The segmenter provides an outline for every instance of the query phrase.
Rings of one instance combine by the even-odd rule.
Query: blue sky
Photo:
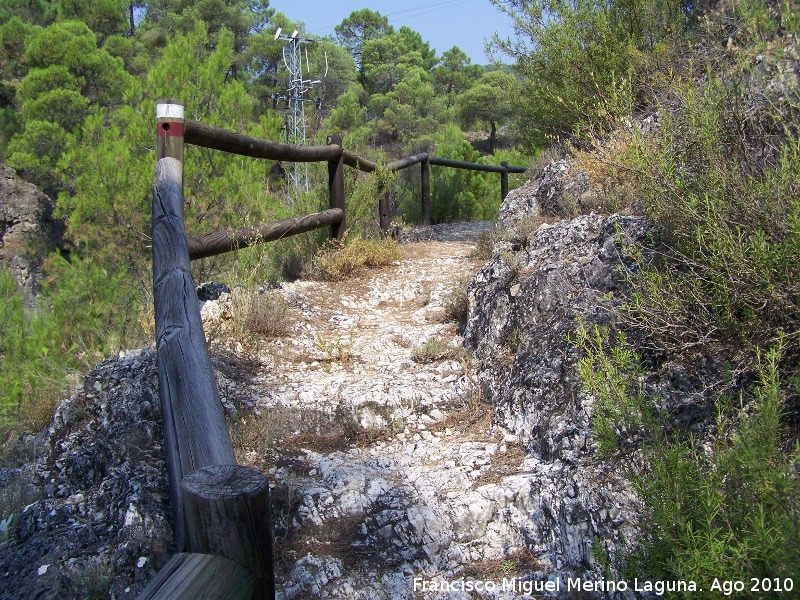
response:
[[[511,19],[486,0],[393,0],[370,1],[364,0],[270,0],[270,6],[295,21],[303,21],[308,31],[321,36],[334,34],[334,27],[355,10],[368,8],[388,17],[391,24],[396,28],[405,25],[419,32],[422,36],[436,51],[438,55],[456,45],[470,57],[473,63],[486,64],[490,62],[484,51],[484,42],[497,30],[504,38],[512,35]]]

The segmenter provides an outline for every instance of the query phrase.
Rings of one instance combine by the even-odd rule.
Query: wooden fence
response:
[[[157,102],[157,156],[152,207],[153,275],[159,390],[177,553],[139,595],[139,600],[211,598],[273,600],[274,594],[270,497],[268,481],[258,469],[237,465],[219,397],[200,317],[200,312],[189,261],[327,226],[331,226],[331,237],[340,239],[345,232],[346,214],[343,165],[374,172],[377,164],[343,149],[340,135],[329,135],[325,146],[296,146],[254,138],[185,119],[182,105],[174,101]],[[259,226],[186,237],[183,208],[183,160],[185,143],[252,157],[295,162],[328,162],[329,210]],[[524,173],[525,167],[483,165],[438,158],[421,153],[385,165],[393,171],[421,163],[421,195],[424,223],[430,224],[429,165],[496,172],[501,174],[501,198],[508,193],[508,173]],[[385,194],[379,203],[380,226],[385,232],[389,226],[388,202]]]

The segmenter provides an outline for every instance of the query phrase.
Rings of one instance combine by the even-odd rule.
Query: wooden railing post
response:
[[[159,158],[156,169],[153,196],[152,227],[153,251],[153,279],[159,390],[167,467],[170,483],[177,551],[186,549],[186,529],[181,482],[186,474],[208,465],[236,463],[222,408],[201,322],[199,306],[191,273],[184,223],[182,158],[183,154],[183,106],[172,102],[162,102],[157,105],[157,148]]]
[[[508,194],[508,165],[507,161],[502,161],[501,165],[504,169],[501,173],[501,201],[503,201]]]
[[[389,231],[391,223],[390,220],[390,198],[391,190],[388,188],[384,190],[379,189],[378,192],[380,194],[379,205],[379,223],[381,231],[385,234]]]
[[[341,223],[331,225],[331,239],[342,239],[345,231],[346,223],[345,198],[344,183],[343,160],[342,152],[337,159],[329,160],[328,163],[330,206],[331,209],[339,209],[343,211],[343,215]],[[341,134],[331,134],[327,136],[327,144],[342,147],[342,138]]]
[[[430,172],[429,168],[430,162],[428,157],[420,163],[421,167],[421,192],[422,214],[423,225],[431,225],[430,191]]]

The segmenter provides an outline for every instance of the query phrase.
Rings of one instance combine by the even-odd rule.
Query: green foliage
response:
[[[58,7],[59,2],[51,0],[5,0],[0,6],[0,24],[5,23],[16,18],[24,22],[42,26],[46,26],[54,21],[57,15]]]
[[[59,18],[66,20],[78,20],[83,22],[96,34],[103,38],[112,35],[131,31],[127,14],[130,7],[130,0],[59,0],[58,5]]]
[[[660,127],[656,132],[635,138],[619,160],[634,177],[645,214],[662,227],[654,249],[628,248],[641,267],[630,280],[632,292],[619,324],[632,334],[609,343],[607,337],[578,328],[585,355],[579,366],[582,379],[599,406],[594,425],[603,453],[618,450],[622,432],[638,430],[638,435],[625,437],[646,454],[650,469],[635,481],[651,513],[643,551],[631,557],[631,571],[652,579],[710,581],[724,573],[725,579],[748,581],[752,577],[786,578],[800,572],[800,482],[797,465],[800,449],[787,425],[795,426],[800,332],[800,301],[796,258],[800,249],[800,217],[797,82],[781,76],[785,27],[792,27],[789,5],[769,5],[756,0],[726,4],[706,14],[696,48],[724,47],[736,29],[737,53],[675,48],[667,70],[681,66],[681,73],[669,72],[658,84]],[[710,395],[717,412],[716,423],[703,431],[703,443],[638,407],[650,405],[640,388],[639,351],[662,360],[685,362],[698,355],[726,361],[736,376],[727,395]],[[706,587],[691,597],[712,598],[720,596]],[[776,66],[767,85],[761,62]]]
[[[10,140],[13,136],[21,132],[22,128],[22,120],[18,112],[11,106],[5,106],[0,109],[0,161],[5,161],[7,147]]]
[[[63,388],[63,368],[56,353],[52,352],[51,336],[53,317],[47,313],[35,314],[30,317],[26,315],[16,282],[11,274],[5,270],[0,270],[0,350],[0,427],[0,440],[4,441],[9,429],[20,424],[27,425],[38,424],[37,413],[40,408],[46,414],[52,410],[54,400],[53,396]]]
[[[639,364],[639,359],[628,344],[624,332],[618,332],[614,341],[610,340],[608,330],[597,326],[587,328],[583,322],[579,321],[574,342],[585,353],[577,366],[584,389],[594,397],[594,405],[592,411],[593,420],[592,427],[596,434],[601,456],[611,456],[626,445],[629,449],[631,444],[653,430],[655,417],[652,408],[641,387],[642,370]]]
[[[60,169],[70,186],[58,196],[58,214],[67,218],[68,238],[84,252],[91,254],[103,264],[124,264],[135,272],[142,268],[136,265],[146,257],[146,245],[149,239],[152,167],[155,153],[140,150],[148,145],[149,120],[129,108],[117,112],[97,111],[87,119],[78,133],[72,138],[60,161]]]
[[[86,82],[82,77],[75,77],[64,64],[53,64],[43,68],[34,68],[20,83],[17,89],[17,100],[20,104],[37,99],[38,97],[51,91],[66,90],[79,92],[84,86]]]
[[[780,410],[785,398],[779,375],[780,350],[780,345],[764,355],[757,363],[759,381],[750,401],[736,408],[721,405],[717,420],[717,433],[713,448],[706,454],[685,441],[657,448],[650,473],[638,481],[638,487],[652,508],[651,538],[637,568],[644,569],[655,578],[709,581],[723,573],[726,579],[749,581],[751,577],[761,578],[790,577],[800,571],[800,507],[800,480],[797,475],[800,446],[782,453]],[[709,593],[705,597],[717,597]]]
[[[796,176],[800,169],[797,130],[787,122],[769,125],[769,115],[741,105],[737,86],[712,74],[704,84],[687,83],[675,90],[683,106],[664,115],[660,136],[652,141],[641,140],[627,160],[639,175],[643,207],[653,221],[666,224],[671,255],[661,268],[649,267],[637,288],[627,320],[645,334],[649,340],[676,352],[697,350],[730,343],[751,357],[754,346],[770,347],[782,332],[789,333],[794,341],[787,341],[786,354],[800,357],[800,345],[796,333],[800,328],[800,290],[796,287],[800,272],[796,258],[800,250],[800,190]],[[780,120],[780,112],[797,115],[799,106],[787,96],[770,105],[769,111]],[[783,139],[763,133],[777,125],[786,130]],[[763,148],[765,140],[770,144],[755,157],[750,148]]]
[[[332,110],[326,125],[329,130],[341,132],[353,130],[365,124],[367,120],[367,112],[366,108],[361,106],[359,95],[356,89],[352,88],[339,97],[337,103],[336,108]]]
[[[460,120],[467,128],[477,124],[488,124],[494,129],[496,123],[506,123],[513,117],[512,100],[518,93],[516,78],[501,71],[493,71],[485,74],[472,86],[461,95],[456,102],[456,106]]]
[[[31,71],[21,84],[28,95],[27,99],[32,99],[35,92],[43,93],[42,83],[49,74],[57,77],[57,84],[63,81],[66,88],[75,91],[76,81],[81,82],[80,92],[93,102],[106,106],[119,104],[123,95],[131,86],[131,76],[126,73],[121,59],[113,57],[104,50],[97,47],[97,37],[82,21],[65,21],[33,33],[25,39],[25,57]],[[65,80],[62,68],[66,69],[76,80]],[[29,78],[33,81],[29,84],[25,83]],[[45,69],[44,73],[36,69]]]
[[[523,38],[518,40],[503,40],[495,36],[493,47],[516,60],[515,69],[521,77],[522,93],[516,98],[515,107],[522,121],[521,131],[529,148],[544,147],[555,141],[586,132],[602,133],[615,126],[618,118],[629,114],[635,97],[632,80],[639,52],[681,32],[687,13],[679,4],[658,0],[575,0],[568,2],[549,0],[518,2],[514,0],[492,0],[509,13]]]
[[[363,66],[361,58],[364,47],[367,41],[393,34],[394,30],[386,18],[376,11],[365,8],[358,11],[354,11],[335,28],[337,38],[342,46],[350,52],[359,70],[359,74],[361,85],[365,83]]]
[[[394,73],[398,80],[386,94],[377,93],[372,95],[369,108],[372,113],[381,116],[378,126],[378,131],[385,133],[395,140],[410,142],[422,136],[434,133],[439,125],[439,119],[443,106],[441,99],[437,98],[428,74],[424,69],[418,66],[406,66],[397,69]]]
[[[58,180],[55,169],[56,161],[67,145],[67,133],[60,125],[47,121],[31,121],[26,124],[24,132],[13,137],[8,146],[6,152],[8,164],[16,169],[19,174],[27,180],[38,184],[44,191],[52,193],[58,186]]]
[[[483,73],[483,68],[479,65],[472,65],[469,57],[457,46],[453,46],[450,50],[444,51],[438,65],[433,70],[433,80],[437,96],[445,96],[448,107],[452,105],[456,99],[473,85]]]
[[[43,121],[48,120],[53,122],[69,133],[82,123],[88,113],[90,100],[76,91],[61,89],[54,89],[24,103],[21,108],[20,113],[26,121]]]
[[[130,318],[131,309],[141,303],[137,289],[124,270],[110,272],[87,259],[69,261],[54,255],[47,266],[52,283],[43,291],[38,311],[24,310],[14,277],[5,271],[0,271],[0,408],[0,440],[6,439],[8,432],[21,428],[39,429],[51,418],[54,406],[66,391],[66,375],[73,370],[84,368],[125,346],[141,343],[142,339],[138,324]]]
[[[24,130],[13,137],[6,151],[9,164],[18,170],[21,175],[54,196],[62,186],[55,167],[69,143],[68,134],[80,126],[91,110],[93,104],[110,105],[118,104],[133,81],[124,70],[122,60],[111,57],[105,50],[98,49],[96,37],[83,22],[67,21],[31,33],[25,40],[25,57],[31,69],[19,85],[16,103],[20,106],[19,115],[24,118]]]
[[[362,85],[371,94],[385,94],[392,90],[394,86],[402,80],[406,72],[415,73],[410,67],[417,67],[421,69],[427,74],[436,63],[435,51],[431,50],[428,43],[423,41],[420,34],[405,26],[395,33],[368,40],[364,45],[361,57],[360,69],[363,74]]]
[[[25,39],[39,28],[22,21],[19,17],[15,16],[0,26],[0,76],[11,79],[24,76],[27,69],[25,58]]]
[[[652,579],[710,581],[724,573],[725,579],[749,581],[751,577],[785,577],[799,572],[800,552],[796,542],[800,533],[800,478],[796,475],[800,446],[783,453],[781,407],[787,398],[778,376],[783,342],[757,361],[758,384],[746,400],[743,394],[737,410],[724,397],[717,400],[718,415],[712,448],[706,451],[680,436],[665,436],[651,403],[642,392],[639,359],[621,332],[612,344],[607,331],[596,326],[589,330],[579,322],[576,341],[585,353],[578,366],[584,389],[594,397],[592,426],[597,436],[600,454],[607,457],[621,449],[645,451],[651,468],[634,480],[650,511],[647,542],[638,553],[629,557],[631,573]],[[715,598],[706,585],[706,593],[691,597]]]
[[[91,258],[73,258],[69,261],[59,255],[55,255],[48,260],[49,286],[44,295],[50,304],[53,319],[52,342],[60,352],[72,357],[76,364],[87,367],[111,353],[117,352],[127,344],[140,342],[140,331],[137,323],[132,317],[132,308],[140,304],[140,289],[124,267],[102,266]]]
[[[26,59],[30,66],[44,68],[54,65],[62,65],[72,72],[79,70],[85,63],[86,57],[94,53],[97,48],[97,39],[93,32],[83,23],[79,21],[68,21],[53,25],[27,38],[25,44],[25,51]]]

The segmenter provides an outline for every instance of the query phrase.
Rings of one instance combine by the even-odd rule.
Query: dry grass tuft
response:
[[[233,312],[236,318],[236,333],[243,337],[254,334],[270,338],[279,337],[285,335],[289,329],[289,309],[287,301],[279,294],[271,292],[245,291],[237,289],[232,295]]]
[[[450,414],[444,420],[429,427],[431,432],[442,431],[450,429],[465,436],[476,435],[484,439],[492,424],[494,418],[495,408],[484,401],[480,389],[476,387],[474,392],[461,410]]]
[[[453,281],[450,288],[443,298],[444,319],[449,322],[466,323],[468,316],[468,297],[467,288],[471,277],[468,275],[463,275]]]
[[[431,339],[419,346],[412,348],[412,360],[421,364],[425,364],[448,359],[453,359],[458,357],[460,348],[450,344],[448,340],[440,336],[438,336]]]
[[[590,150],[579,150],[574,153],[573,163],[577,169],[587,174],[592,190],[591,201],[581,199],[582,206],[577,207],[582,212],[592,211],[604,214],[611,214],[623,211],[641,213],[638,190],[640,183],[635,173],[627,166],[625,156],[629,152],[632,141],[632,134],[622,129],[607,139],[597,140]]]
[[[465,566],[457,575],[466,578],[472,578],[483,581],[500,581],[504,578],[512,578],[522,576],[538,570],[542,570],[542,566],[537,560],[534,554],[529,549],[523,548],[501,559],[488,559]]]
[[[485,471],[472,483],[471,488],[474,489],[487,484],[499,484],[507,476],[515,474],[519,472],[519,468],[526,455],[522,447],[519,443],[508,444],[505,452],[498,452],[492,456],[492,460],[491,467]]]
[[[318,279],[330,281],[339,281],[355,274],[364,268],[387,266],[402,258],[397,242],[389,238],[384,238],[380,240],[366,239],[357,237],[348,239],[342,242],[328,242],[312,260],[307,275],[314,279]]]

